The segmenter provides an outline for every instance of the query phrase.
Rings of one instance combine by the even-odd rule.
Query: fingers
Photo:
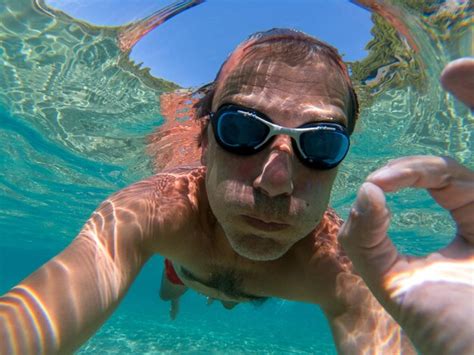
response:
[[[427,189],[436,201],[443,207],[449,210],[458,227],[458,234],[472,243],[474,243],[474,172],[458,163],[454,160],[446,157],[424,156],[413,156],[396,159],[370,175],[367,180],[378,186],[385,191],[396,191],[403,188],[410,187],[423,188]]]
[[[428,189],[433,196],[442,207],[452,210],[463,206],[474,200],[474,172],[461,165],[452,159],[447,157],[425,156],[412,156],[394,160],[390,162],[385,166],[369,175],[367,180],[377,185],[387,192],[394,191],[409,187],[423,188]]]
[[[369,182],[365,182],[359,190],[356,201],[351,210],[350,216],[343,226],[339,234],[339,240],[343,247],[355,266],[357,272],[359,272],[371,290],[382,303],[387,296],[382,288],[384,276],[391,270],[399,258],[398,252],[386,234],[390,221],[390,215],[386,205],[384,193],[379,187]]]
[[[451,62],[446,66],[441,74],[440,80],[443,87],[472,109],[474,109],[474,58],[469,58],[461,58]]]
[[[367,181],[373,182],[379,186],[385,191],[396,191],[400,189],[408,187],[431,188],[441,188],[446,186],[451,178],[447,175],[452,175],[454,171],[450,172],[447,166],[450,162],[449,158],[445,158],[433,156],[410,156],[392,160],[388,164],[372,173],[367,177]]]

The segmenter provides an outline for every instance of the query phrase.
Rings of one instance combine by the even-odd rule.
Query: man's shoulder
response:
[[[204,182],[206,169],[202,166],[182,166],[160,172],[133,184],[113,194],[108,200],[123,200],[132,203],[138,201],[146,200],[159,204],[164,203],[171,207],[173,201],[191,200],[197,203],[201,195],[205,193]]]
[[[147,191],[142,194],[147,202],[144,208],[139,211],[143,215],[148,214],[149,222],[153,230],[153,242],[149,249],[171,259],[179,259],[190,250],[194,250],[200,239],[199,236],[202,230],[203,217],[208,215],[205,194],[205,168],[196,166],[190,167],[182,166],[165,170],[139,182],[134,185],[144,184],[148,185]],[[138,203],[143,199],[136,194],[134,204]]]
[[[200,181],[205,178],[206,167],[202,165],[184,165],[175,167],[165,169],[155,174],[153,178],[160,179],[166,177],[171,177],[177,179],[181,179],[188,180],[191,182],[196,182]]]
[[[164,170],[154,175],[147,179],[154,187],[155,196],[161,198],[167,195],[172,196],[180,196],[193,199],[198,199],[204,192],[206,167],[202,166],[182,166]]]

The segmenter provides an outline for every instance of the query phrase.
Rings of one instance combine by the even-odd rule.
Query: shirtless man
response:
[[[357,103],[344,65],[334,49],[304,34],[286,30],[276,30],[254,36],[237,48],[222,67],[208,96],[202,100],[199,119],[212,121],[206,127],[202,141],[202,166],[176,169],[155,175],[120,191],[104,201],[92,215],[71,245],[0,299],[0,353],[48,353],[73,351],[91,336],[116,308],[141,268],[153,254],[159,254],[170,260],[178,277],[185,285],[211,297],[225,301],[231,307],[234,303],[275,297],[318,304],[327,316],[339,352],[353,354],[367,352],[394,353],[415,351],[398,326],[373,297],[340,248],[335,237],[342,222],[328,206],[329,196],[337,171],[337,166],[344,158],[357,115]]]

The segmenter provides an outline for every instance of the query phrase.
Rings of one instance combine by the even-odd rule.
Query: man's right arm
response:
[[[0,354],[60,353],[71,352],[76,349],[93,334],[115,309],[142,267],[152,254],[151,250],[160,251],[160,234],[167,233],[166,219],[161,218],[159,210],[160,198],[160,178],[154,177],[133,185],[117,193],[102,203],[87,222],[79,234],[67,248],[0,298]]]

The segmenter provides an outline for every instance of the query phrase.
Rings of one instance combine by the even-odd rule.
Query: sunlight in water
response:
[[[40,353],[44,353],[49,349],[57,349],[59,343],[57,326],[55,321],[50,316],[47,308],[33,290],[26,286],[16,287],[5,297],[5,301],[0,304],[2,308],[8,307],[12,309],[11,316],[6,316],[7,333],[6,338],[2,341],[8,341],[9,346],[13,354],[26,353],[31,353],[32,349],[22,348],[27,344],[33,343],[22,338],[17,336],[16,326],[28,331],[23,334],[28,338],[33,338],[39,343]],[[46,340],[50,340],[51,344],[46,344]],[[19,309],[23,309],[25,313],[19,312]],[[20,325],[15,320],[20,319]]]
[[[412,289],[421,286],[426,283],[444,281],[442,282],[457,284],[463,284],[469,286],[473,286],[474,276],[474,256],[467,262],[440,262],[435,260],[428,265],[414,269],[409,272],[405,272],[395,273],[389,276],[385,282],[387,289],[391,290],[391,298],[401,297]]]

